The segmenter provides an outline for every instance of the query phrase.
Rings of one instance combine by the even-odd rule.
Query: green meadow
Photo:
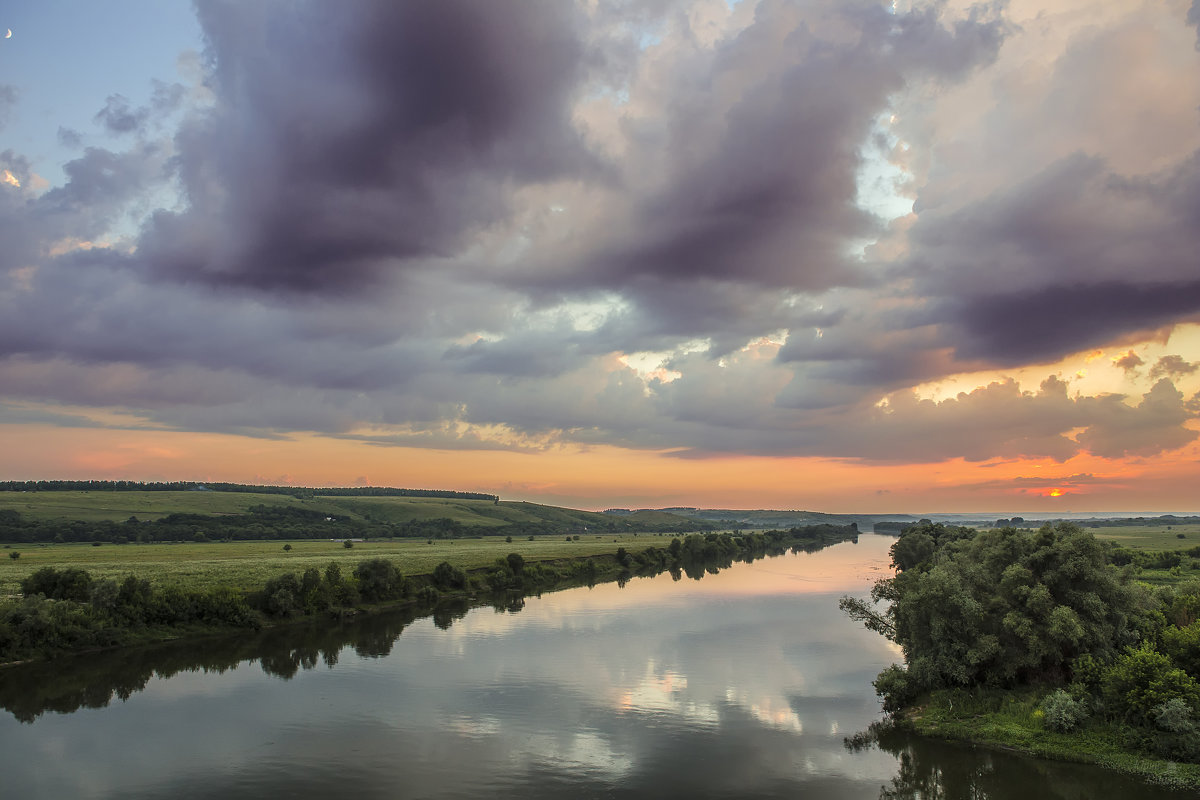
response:
[[[1113,541],[1123,547],[1152,551],[1175,550],[1186,550],[1200,545],[1200,524],[1180,524],[1171,526],[1132,525],[1128,526],[1091,528],[1085,525],[1083,529],[1092,533],[1101,541]]]
[[[527,562],[545,561],[613,554],[622,546],[632,553],[649,546],[666,547],[671,537],[654,533],[626,534],[584,535],[567,542],[566,536],[538,536],[531,540],[514,538],[511,543],[498,536],[475,538],[420,540],[373,540],[355,543],[348,549],[339,541],[316,540],[133,544],[92,546],[88,544],[12,544],[0,549],[0,597],[18,594],[19,581],[42,566],[84,568],[95,578],[122,578],[131,574],[149,581],[157,587],[174,586],[187,590],[211,589],[223,586],[245,591],[261,588],[265,581],[286,572],[301,573],[309,567],[325,568],[332,561],[340,564],[344,573],[351,573],[358,562],[379,557],[393,561],[404,575],[428,574],[443,560],[465,570],[489,566],[513,551],[521,554]],[[10,552],[20,552],[20,559],[5,557]]]

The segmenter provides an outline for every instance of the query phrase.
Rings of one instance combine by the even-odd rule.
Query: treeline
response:
[[[500,497],[493,494],[426,489],[411,489],[384,487],[298,487],[181,481],[171,482],[41,480],[37,481],[0,481],[0,491],[28,492],[83,491],[107,491],[112,492],[207,491],[285,495],[302,499],[325,496],[393,496],[484,500],[498,502]]]
[[[580,529],[577,523],[545,520],[496,526],[471,526],[449,518],[440,518],[399,522],[354,519],[348,516],[304,508],[261,505],[249,507],[246,514],[213,515],[174,513],[156,520],[139,520],[135,515],[124,521],[44,520],[31,518],[9,509],[0,510],[0,541],[11,543],[107,543],[118,544],[164,542],[362,538],[429,538],[446,539],[493,535],[524,537],[531,535],[557,534]],[[678,534],[712,529],[708,523],[682,520],[678,523],[645,524],[636,526],[638,531]],[[625,521],[613,519],[588,526],[592,533],[619,532],[631,529]]]
[[[1153,589],[1134,580],[1136,565],[1116,566],[1112,557],[1125,551],[1105,545],[1077,525],[1063,522],[1030,532],[1011,528],[983,531],[931,523],[908,528],[890,549],[896,576],[877,581],[870,595],[882,608],[861,599],[844,597],[840,605],[854,618],[900,645],[906,662],[883,671],[874,683],[888,712],[902,712],[930,692],[952,689],[1027,689],[1044,696],[1037,713],[1047,729],[1063,732],[1095,726],[1117,731],[1129,747],[1174,760],[1200,761],[1200,581]]]
[[[133,574],[120,580],[94,578],[84,569],[43,567],[21,581],[22,598],[0,604],[0,662],[47,658],[64,653],[127,644],[172,635],[218,630],[256,629],[269,622],[289,619],[346,617],[364,605],[409,603],[431,611],[438,623],[438,609],[460,610],[455,598],[490,598],[511,610],[519,608],[525,594],[571,585],[671,571],[677,579],[685,574],[696,579],[741,560],[751,560],[792,547],[810,549],[857,536],[857,529],[816,526],[810,529],[729,534],[697,534],[672,539],[667,547],[650,546],[633,553],[619,547],[615,555],[531,563],[515,552],[497,560],[493,566],[468,573],[445,561],[427,575],[405,576],[389,559],[364,559],[348,574],[334,561],[323,570],[312,567],[302,573],[286,572],[270,578],[256,592],[240,593],[228,588],[189,592],[174,586],[157,587]]]

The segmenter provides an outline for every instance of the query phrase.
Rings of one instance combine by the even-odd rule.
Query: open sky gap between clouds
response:
[[[1182,2],[898,3],[835,0],[444,2],[435,3],[197,2],[203,79],[191,85],[148,75],[152,100],[144,106],[112,93],[93,116],[106,145],[68,128],[59,137],[78,148],[60,185],[47,185],[30,155],[0,146],[0,422],[30,420],[30,405],[124,410],[150,427],[276,437],[306,430],[385,446],[539,450],[569,443],[660,449],[686,458],[739,453],[892,461],[1013,458],[1146,457],[1184,447],[1197,438],[1196,352],[1123,363],[1141,382],[1084,395],[1053,375],[1034,390],[1002,377],[938,403],[911,390],[957,374],[1049,364],[1098,347],[1119,353],[1200,319],[1200,4]],[[862,203],[868,148],[885,150],[894,175],[884,190],[912,204],[913,213],[885,220]],[[0,127],[22,111],[20,86],[0,84]],[[85,425],[74,411],[59,413],[60,425]]]

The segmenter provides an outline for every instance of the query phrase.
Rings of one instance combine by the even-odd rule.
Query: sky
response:
[[[135,479],[459,489],[579,508],[696,506],[878,512],[1200,511],[1200,0],[895,0],[446,0],[436,3],[49,1],[1,6],[0,77],[0,479]]]

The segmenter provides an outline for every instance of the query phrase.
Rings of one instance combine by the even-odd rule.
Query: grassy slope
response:
[[[158,586],[175,585],[188,589],[224,585],[245,590],[257,589],[269,578],[285,572],[302,572],[311,565],[322,569],[333,560],[341,564],[345,573],[361,560],[383,557],[394,561],[404,575],[427,574],[442,560],[464,569],[487,566],[511,552],[518,552],[529,562],[614,553],[621,546],[634,553],[649,546],[666,547],[670,537],[644,533],[596,536],[585,533],[578,541],[567,542],[563,536],[539,536],[533,541],[517,537],[509,544],[501,535],[476,539],[434,540],[431,545],[422,540],[372,541],[357,543],[349,550],[340,543],[321,540],[290,541],[291,551],[283,551],[283,541],[136,544],[92,546],[86,544],[10,545],[22,555],[17,561],[3,556],[8,550],[0,549],[0,597],[17,594],[19,581],[40,567],[83,567],[95,578],[118,578],[134,573]]]
[[[286,495],[214,492],[81,492],[0,492],[0,509],[12,509],[26,517],[45,520],[60,519],[75,519],[89,521],[122,521],[132,516],[145,520],[158,519],[172,513],[221,514],[243,514],[252,506],[262,504],[300,507],[305,502]]]
[[[434,498],[390,497],[319,497],[301,500],[287,495],[222,492],[0,492],[0,509],[12,509],[27,517],[46,520],[66,519],[123,521],[133,515],[143,520],[157,519],[172,513],[221,514],[242,514],[255,505],[295,507],[386,523],[448,518],[467,526],[497,527],[512,523],[554,522],[581,528],[614,521],[612,517],[597,513],[522,502]],[[660,524],[681,521],[679,517],[659,512],[639,512],[623,519],[635,527],[639,524]]]

